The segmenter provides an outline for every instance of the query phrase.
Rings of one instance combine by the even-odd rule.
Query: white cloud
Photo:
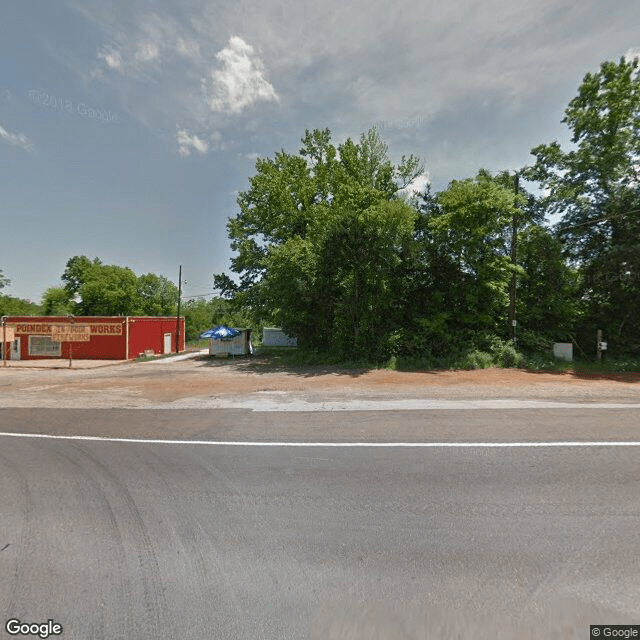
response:
[[[409,0],[397,6],[391,21],[384,0],[320,0],[308,5],[289,1],[212,0],[132,0],[126,3],[106,3],[99,0],[66,0],[97,26],[103,47],[94,77],[121,98],[121,109],[150,128],[167,130],[171,146],[175,145],[176,125],[183,131],[194,132],[213,149],[220,146],[208,138],[211,130],[238,125],[236,119],[225,119],[226,114],[246,114],[252,105],[283,100],[288,108],[288,119],[274,121],[278,134],[289,135],[287,127],[300,132],[309,126],[330,127],[335,135],[356,135],[374,122],[390,123],[384,130],[394,148],[399,140],[403,151],[419,153],[430,147],[433,181],[460,165],[461,155],[471,164],[482,162],[493,166],[492,146],[483,143],[488,137],[501,135],[490,114],[503,114],[509,123],[529,114],[532,127],[515,125],[525,154],[536,143],[560,135],[562,111],[587,70],[596,70],[601,61],[637,42],[637,0],[620,0],[614,12],[595,0],[516,0],[506,4],[501,0],[450,0]],[[253,146],[274,134],[274,127],[264,127],[263,112],[254,112],[258,124],[249,141]],[[479,124],[467,127],[466,136],[482,135],[482,144],[459,143],[457,116]],[[433,155],[437,137],[452,145],[439,156]],[[234,146],[234,135],[225,130],[225,145]],[[515,138],[503,136],[504,145],[515,148]],[[549,135],[542,131],[549,121],[557,124]],[[635,45],[626,55],[636,55],[640,48]],[[186,145],[185,152],[198,153],[192,145]]]
[[[628,51],[624,54],[624,58],[628,61],[630,61],[634,59],[638,59],[640,62],[640,48],[636,47],[635,47],[627,50]]]
[[[428,172],[424,172],[415,178],[405,187],[398,192],[409,200],[425,192],[427,186],[431,181]]]
[[[239,113],[245,108],[259,101],[278,101],[279,98],[273,87],[264,77],[264,66],[262,62],[254,53],[254,49],[238,36],[232,36],[229,41],[228,47],[223,49],[216,54],[216,58],[221,64],[221,68],[211,70],[209,79],[203,80],[202,87],[207,103],[212,111],[219,112]]]
[[[140,62],[150,62],[154,61],[159,58],[159,47],[155,42],[151,41],[142,41],[139,45],[135,55],[136,60]]]
[[[9,132],[0,125],[0,140],[3,140],[12,145],[17,146],[25,150],[30,151],[33,149],[33,143],[28,137],[21,133],[13,133]]]
[[[178,152],[182,157],[186,157],[190,156],[192,149],[202,155],[206,154],[209,149],[209,144],[204,140],[195,135],[190,134],[186,129],[178,129],[176,136],[178,147]]]
[[[120,53],[111,48],[102,48],[98,53],[98,58],[104,61],[104,62],[108,68],[114,70],[118,71],[122,71],[123,67],[123,62]]]
[[[183,57],[196,62],[200,57],[200,47],[197,41],[192,39],[179,37],[178,36],[175,47],[178,54]]]

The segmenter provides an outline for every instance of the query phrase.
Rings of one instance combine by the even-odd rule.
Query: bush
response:
[[[467,353],[464,359],[462,368],[467,369],[484,369],[493,366],[494,362],[492,354],[476,349]]]
[[[517,351],[515,347],[511,341],[504,341],[496,336],[492,336],[490,349],[494,362],[495,366],[507,368],[516,367],[520,367],[524,359],[523,354]]]

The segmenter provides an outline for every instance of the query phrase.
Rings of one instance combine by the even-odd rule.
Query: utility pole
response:
[[[181,264],[179,267],[179,292],[177,309],[176,324],[176,354],[180,353],[179,352],[180,330],[180,317],[181,295],[181,287],[182,283],[181,270]]]
[[[517,341],[516,334],[516,304],[517,276],[515,271],[513,271],[511,279],[509,295],[509,314],[510,334],[515,346]],[[518,217],[515,211],[512,217],[511,249],[510,251],[512,264],[515,266],[517,261],[517,247]],[[519,192],[519,176],[516,171],[514,183],[514,188],[516,199]]]
[[[6,348],[6,316],[2,316],[1,320],[2,328],[2,353],[3,367],[6,367],[6,352],[5,354]]]

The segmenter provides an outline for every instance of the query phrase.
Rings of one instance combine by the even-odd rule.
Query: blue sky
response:
[[[37,301],[47,287],[58,285],[67,260],[80,253],[131,268],[138,274],[153,272],[177,281],[178,266],[182,263],[185,297],[212,293],[212,274],[228,270],[231,255],[225,227],[228,217],[237,214],[236,195],[247,187],[257,157],[270,157],[279,149],[297,153],[305,129],[330,128],[337,143],[377,125],[394,161],[413,152],[424,160],[427,180],[438,190],[453,179],[471,176],[482,166],[494,171],[519,168],[530,161],[529,150],[538,143],[568,139],[561,118],[585,73],[597,70],[601,61],[640,52],[640,22],[637,0],[619,0],[611,6],[599,0],[492,0],[402,1],[392,4],[375,0],[314,0],[313,4],[284,0],[130,0],[126,2],[103,0],[6,0],[0,22],[0,216],[3,232],[0,268],[13,282],[3,292]]]

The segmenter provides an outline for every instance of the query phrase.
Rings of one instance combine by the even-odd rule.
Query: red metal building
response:
[[[6,316],[5,323],[8,329],[13,329],[14,341],[6,346],[8,359],[25,360],[59,358],[86,359],[124,360],[133,358],[152,350],[154,354],[172,353],[176,351],[176,342],[179,327],[179,352],[185,349],[185,318],[180,316],[179,325],[175,317],[147,317],[125,316],[99,317],[37,316]],[[89,327],[89,337],[88,341],[70,342],[57,342],[51,339],[52,326],[70,325]],[[2,341],[2,329],[0,325],[0,344]]]

